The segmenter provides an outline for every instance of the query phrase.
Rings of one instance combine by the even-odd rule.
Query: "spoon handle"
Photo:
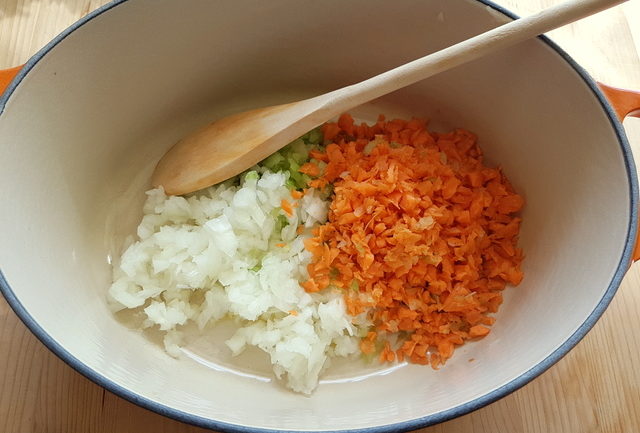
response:
[[[470,61],[484,56],[492,52],[518,43],[621,3],[628,0],[570,0],[553,7],[548,8],[529,16],[515,20],[486,32],[378,75],[356,84],[335,91],[325,95],[329,98],[325,106],[338,113],[345,111],[379,97]]]

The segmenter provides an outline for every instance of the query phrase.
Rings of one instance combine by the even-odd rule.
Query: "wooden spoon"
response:
[[[482,34],[373,77],[362,82],[305,100],[243,112],[216,121],[184,138],[173,146],[159,162],[152,177],[152,185],[163,186],[167,194],[184,194],[216,184],[244,171],[305,133],[340,114],[366,102],[462,64],[621,3],[627,0],[571,0],[527,17],[513,21]]]

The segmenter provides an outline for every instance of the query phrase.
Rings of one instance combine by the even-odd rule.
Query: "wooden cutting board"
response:
[[[580,344],[552,368],[522,389],[491,405],[466,416],[421,431],[427,433],[471,433],[640,432],[640,263],[630,269],[615,298],[601,320]],[[48,351],[25,327],[0,296],[0,433],[81,432],[165,432],[202,432],[206,431],[161,416],[136,406],[108,392],[81,376]],[[597,79],[616,86],[640,90],[640,1],[634,0],[623,6],[551,33],[551,37],[564,48]],[[21,64],[59,32],[82,16],[107,2],[103,0],[0,0],[0,69]],[[522,15],[559,3],[559,0],[498,0],[500,4]],[[640,160],[640,119],[630,119],[624,123],[636,157]]]

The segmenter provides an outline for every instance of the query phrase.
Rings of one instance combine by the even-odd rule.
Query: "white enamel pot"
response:
[[[354,371],[320,385],[311,397],[303,397],[269,382],[166,355],[162,347],[114,319],[104,297],[111,280],[110,260],[126,235],[134,233],[151,170],[161,155],[179,138],[207,121],[236,111],[298,99],[356,82],[501,24],[514,16],[486,0],[273,0],[117,0],[86,16],[37,53],[18,73],[0,99],[0,285],[2,293],[22,320],[45,345],[85,376],[118,395],[161,414],[209,428],[237,432],[270,430],[386,432],[410,430],[453,418],[493,402],[529,382],[561,358],[586,334],[607,307],[632,259],[637,227],[638,187],[632,156],[619,120],[593,80],[560,49],[544,37],[535,39],[396,92],[357,110],[358,117],[373,118],[378,114],[428,117],[435,128],[463,127],[477,133],[489,164],[499,164],[526,200],[520,243],[525,252],[525,280],[516,288],[508,288],[490,336],[462,347],[439,372],[423,366],[407,366],[382,375]]]

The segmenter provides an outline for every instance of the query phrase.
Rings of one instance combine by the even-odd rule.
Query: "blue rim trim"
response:
[[[627,237],[622,256],[616,271],[605,293],[590,315],[565,342],[546,358],[526,372],[502,386],[481,397],[448,410],[413,420],[375,427],[338,431],[353,433],[393,433],[410,431],[443,422],[470,413],[506,396],[525,385],[552,366],[580,341],[595,324],[610,303],[630,265],[637,232],[638,208],[638,182],[632,152],[622,126],[612,108],[590,75],[580,66],[561,48],[545,36],[538,36],[541,40],[554,50],[573,68],[589,87],[607,115],[619,141],[624,158],[629,182],[630,204],[630,218]],[[181,411],[150,400],[116,384],[81,362],[56,342],[32,317],[17,298],[0,270],[0,291],[16,314],[38,339],[49,349],[71,367],[98,385],[133,403],[162,415],[193,425],[233,433],[274,433],[291,431],[247,427],[208,419]],[[8,100],[27,73],[53,48],[75,30],[105,12],[129,0],[114,0],[82,18],[60,34],[29,59],[0,98],[0,115],[2,114]],[[515,14],[489,0],[475,0],[513,19],[519,18]]]

